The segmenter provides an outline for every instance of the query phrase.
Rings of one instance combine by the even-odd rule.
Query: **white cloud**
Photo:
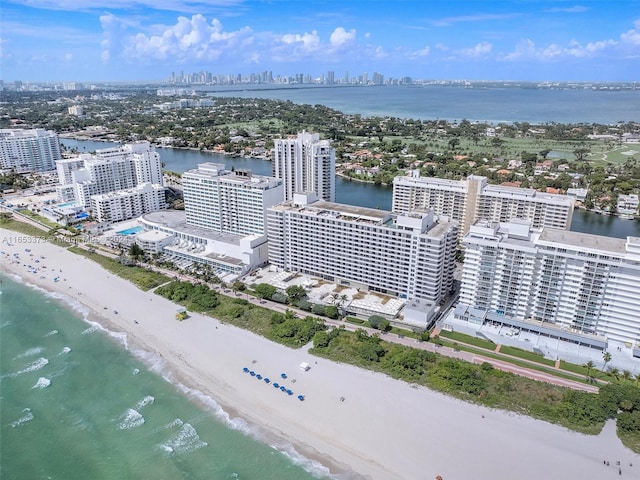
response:
[[[474,47],[460,50],[456,53],[466,57],[477,58],[485,57],[492,52],[492,44],[486,42],[482,42],[475,45]]]
[[[281,37],[281,41],[285,44],[292,45],[306,52],[310,52],[318,50],[321,43],[317,31],[313,30],[311,33],[297,34],[286,34]]]
[[[408,55],[411,57],[416,58],[425,57],[429,55],[430,53],[430,48],[428,45],[423,48],[412,52]]]
[[[347,32],[343,27],[337,27],[332,33],[330,37],[330,41],[331,45],[335,47],[339,47],[343,45],[351,42],[355,39],[356,35],[356,30],[352,29]]]
[[[510,61],[527,59],[530,60],[553,60],[567,58],[586,58],[594,56],[603,51],[615,46],[618,42],[613,40],[609,40],[590,42],[585,45],[581,44],[575,40],[570,41],[566,48],[556,44],[551,44],[545,47],[537,47],[533,41],[529,39],[524,39],[518,42],[513,52],[497,57],[499,60]]]
[[[626,43],[629,43],[633,45],[640,45],[640,20],[636,20],[634,23],[634,28],[629,30],[626,32],[620,35],[621,40]]]
[[[216,18],[209,23],[204,16],[197,14],[190,18],[184,17],[179,17],[176,24],[171,26],[157,27],[154,34],[139,33],[125,38],[122,51],[126,59],[143,60],[172,60],[180,63],[191,60],[213,60],[219,58],[222,54],[238,51],[240,46],[250,45],[253,34],[251,28],[245,27],[233,32],[225,32],[221,23]],[[113,33],[116,25],[123,27],[111,16],[100,17],[106,35],[103,41],[103,60],[111,57],[114,51],[115,41]]]
[[[227,8],[237,6],[245,3],[245,0],[136,0],[132,2],[131,0],[13,0],[13,3],[17,3],[31,7],[48,10],[69,11],[91,11],[108,9],[112,10],[117,9],[128,9],[134,6],[138,6],[151,8],[155,10],[161,10],[179,12],[193,12],[211,10],[212,7],[216,8]]]
[[[545,10],[546,12],[555,13],[580,13],[590,10],[586,7],[578,5],[575,5],[571,7],[556,7]]]

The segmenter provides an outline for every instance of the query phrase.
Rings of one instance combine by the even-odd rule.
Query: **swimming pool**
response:
[[[79,205],[76,202],[69,202],[65,203],[54,205],[52,206],[59,207],[77,206]]]
[[[124,230],[118,231],[115,233],[122,235],[134,235],[139,232],[143,230],[144,228],[140,226],[135,226],[137,227],[132,227]]]

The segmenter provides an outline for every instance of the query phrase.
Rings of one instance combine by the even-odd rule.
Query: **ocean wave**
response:
[[[124,413],[120,418],[120,422],[118,424],[118,428],[122,430],[126,430],[135,428],[139,427],[145,423],[144,417],[137,411],[133,409],[129,408]]]
[[[44,347],[38,346],[39,347],[34,347],[29,349],[13,358],[15,359],[13,360],[17,359],[33,356],[41,353],[44,349]]]
[[[22,412],[27,413],[17,420],[11,423],[10,426],[14,428],[19,427],[28,422],[34,419],[34,417],[31,411],[32,410],[28,408],[24,408]]]
[[[155,432],[160,432],[160,431],[172,429],[177,427],[181,427],[184,423],[181,419],[177,418],[167,424],[162,426],[163,427],[156,428]]]
[[[186,423],[181,426],[179,431],[175,434],[166,442],[159,446],[166,452],[172,454],[182,454],[194,451],[200,448],[202,448],[208,445],[207,443],[201,440],[194,427],[188,423]]]
[[[59,331],[54,329],[54,330],[51,331],[44,335],[45,338],[48,337],[55,335],[59,333]]]
[[[47,387],[51,384],[51,380],[45,377],[40,377],[37,382],[32,388],[33,389],[43,389]]]
[[[289,458],[292,462],[318,478],[352,478],[348,473],[341,477],[331,476],[328,468],[315,460],[310,459],[299,453],[291,442],[278,442],[273,434],[260,427],[250,424],[242,418],[232,418],[217,402],[214,398],[196,389],[191,388],[176,380],[165,360],[157,354],[138,348],[132,348],[131,352],[139,359],[153,372],[162,376],[165,380],[173,385],[180,391],[193,399],[198,403],[205,406],[210,413],[228,427],[240,432],[264,444],[269,445]],[[168,453],[173,453],[173,446],[168,442],[160,446]],[[182,422],[177,419],[173,422]]]
[[[71,348],[65,346],[62,350],[58,355],[62,355],[71,352]]]
[[[91,326],[87,328],[81,332],[82,335],[86,335],[94,333],[100,330],[100,325],[95,323],[91,323]]]
[[[42,357],[29,364],[23,369],[14,373],[8,375],[11,377],[15,377],[21,374],[39,370],[49,364],[49,360],[43,357]]]
[[[140,372],[141,371],[137,368],[135,368],[132,370],[132,374],[135,375],[139,374]]]
[[[155,399],[153,396],[145,396],[142,400],[138,402],[135,408],[136,410],[140,410],[142,408],[146,406],[154,403]]]

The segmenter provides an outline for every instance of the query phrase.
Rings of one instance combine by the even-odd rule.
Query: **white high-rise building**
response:
[[[169,211],[147,214],[141,219],[145,229],[173,236],[172,244],[162,236],[167,243],[162,251],[173,258],[178,265],[185,266],[195,264],[209,265],[215,274],[227,281],[231,281],[252,269],[266,264],[268,260],[267,237],[265,229],[266,221],[266,209],[282,201],[282,181],[271,177],[253,176],[249,170],[226,171],[224,164],[204,163],[183,174],[182,181],[184,195],[185,211]],[[153,251],[159,250],[154,246]]]
[[[242,235],[265,235],[266,209],[282,201],[282,181],[271,177],[253,175],[247,170],[226,171],[224,164],[204,163],[198,165],[197,169],[189,170],[183,174],[182,180],[187,224],[218,232]]]
[[[145,183],[130,189],[117,191],[98,195],[93,195],[90,200],[94,218],[100,222],[118,222],[137,217],[145,213],[166,209],[165,191],[163,186],[156,184]]]
[[[314,194],[295,194],[293,200],[268,208],[269,262],[276,267],[319,277],[344,285],[359,287],[388,294],[423,299],[436,303],[447,295],[452,286],[458,226],[456,222],[440,221],[430,212],[414,212],[396,215],[390,212],[317,200]]]
[[[488,185],[486,177],[470,176],[465,180],[448,180],[421,176],[415,171],[409,176],[396,177],[394,181],[392,210],[397,213],[419,209],[433,209],[439,215],[447,215],[461,224],[461,235],[465,234],[476,220],[488,220],[496,222],[506,222],[516,219],[528,219],[534,228],[551,228],[569,230],[573,214],[574,199],[568,196],[543,193],[530,189],[492,185]]]
[[[23,130],[19,129],[0,129],[0,168],[8,170],[13,170],[18,173],[37,172],[43,172],[55,170],[55,162],[62,158],[58,136],[55,132],[42,129]]]
[[[605,338],[640,345],[640,310],[638,306],[640,295],[640,238],[628,236],[627,240],[553,229],[531,229],[527,222],[498,223],[482,221],[471,227],[469,233],[464,237],[465,255],[459,304],[456,315],[473,322],[491,321],[566,339],[599,348],[606,346]]]
[[[58,193],[61,200],[69,201],[70,185],[74,188],[74,201],[87,208],[91,205],[91,196],[130,189],[146,183],[162,186],[163,182],[160,157],[153,147],[147,141],[110,148],[97,150],[95,155],[87,154],[81,154],[78,158],[63,160],[56,162],[59,179]]]
[[[280,139],[274,140],[272,164],[273,177],[283,180],[284,188],[284,201],[290,201],[295,193],[308,192],[315,192],[319,199],[331,202],[335,201],[335,150],[328,140],[320,140],[318,134],[303,132],[298,134],[296,138]]]

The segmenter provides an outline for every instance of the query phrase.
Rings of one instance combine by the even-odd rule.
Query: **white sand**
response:
[[[74,297],[92,310],[96,319],[108,328],[127,332],[129,341],[149,351],[161,354],[180,381],[214,398],[226,409],[280,438],[291,442],[306,456],[319,459],[335,473],[351,470],[374,479],[431,479],[440,474],[444,480],[516,479],[520,480],[620,478],[616,461],[621,461],[622,477],[640,479],[640,456],[625,448],[616,437],[614,425],[610,423],[599,436],[586,436],[540,421],[459,401],[421,387],[417,388],[375,373],[313,357],[305,352],[284,347],[245,331],[196,314],[182,323],[175,320],[176,306],[152,293],[143,292],[128,282],[106,272],[93,262],[49,243],[18,243],[15,239],[19,234],[0,229],[0,254],[3,269],[51,291],[57,291]],[[296,393],[290,396],[243,372],[245,366],[277,382],[282,382]],[[300,371],[299,364],[305,360],[311,365],[309,372]],[[40,272],[30,273],[24,263],[41,268]],[[12,263],[12,253],[18,253],[22,264]],[[289,379],[282,381],[280,372],[287,372]],[[14,237],[12,247],[2,240]],[[305,394],[305,401],[296,400],[297,394]],[[42,254],[47,258],[34,263]],[[31,248],[32,258],[24,248]]]

